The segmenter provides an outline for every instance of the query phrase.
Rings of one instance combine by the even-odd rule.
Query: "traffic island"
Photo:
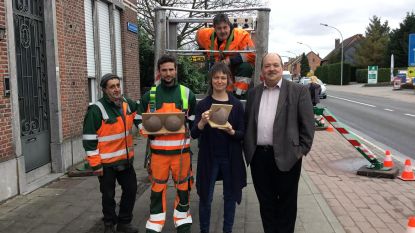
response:
[[[362,166],[357,172],[357,175],[370,177],[379,178],[384,178],[395,179],[399,173],[399,169],[395,167],[391,168],[383,169],[378,169],[368,168],[368,166],[364,165],[366,166]]]

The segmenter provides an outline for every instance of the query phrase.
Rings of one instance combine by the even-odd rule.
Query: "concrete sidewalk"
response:
[[[96,177],[86,177],[72,178],[64,176],[58,180],[27,195],[15,197],[0,205],[0,232],[16,233],[91,232],[103,232],[99,187]],[[298,217],[296,225],[296,232],[300,233],[307,232],[314,233],[345,232],[320,191],[313,183],[307,172],[303,171],[300,181],[298,209]],[[242,203],[237,208],[234,228],[234,232],[258,233],[263,232],[259,211],[259,207],[248,168],[248,185],[244,190]],[[146,178],[146,172],[143,166],[143,156],[144,140],[137,139],[135,166],[139,183],[133,223],[140,227],[140,232],[145,232],[145,222],[149,214],[149,197],[150,193],[149,184]],[[222,184],[217,182],[212,210],[211,232],[222,232],[222,217],[223,213]],[[163,232],[174,232],[172,217],[172,210],[174,190],[170,182],[168,194],[168,203],[169,209],[167,214],[168,218]],[[195,190],[192,190],[191,199],[191,210],[194,223],[191,232],[199,232],[198,215],[198,197]],[[325,143],[317,136],[315,144]],[[196,169],[196,155],[193,159],[194,169]],[[117,192],[117,199],[121,195],[119,186]],[[192,149],[196,152],[197,148]]]

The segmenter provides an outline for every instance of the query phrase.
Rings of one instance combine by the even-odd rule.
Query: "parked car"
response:
[[[320,99],[326,99],[327,97],[327,89],[326,84],[325,84],[319,79],[317,79],[318,84],[321,86]],[[310,78],[308,77],[302,77],[299,82],[299,83],[304,85],[308,85],[310,81]]]

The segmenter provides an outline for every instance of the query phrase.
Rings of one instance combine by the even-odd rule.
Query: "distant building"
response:
[[[290,58],[289,61],[284,63],[284,70],[287,70],[291,72],[291,73],[294,77],[298,77],[300,76],[301,68],[301,59],[302,55],[299,56],[294,58]],[[306,54],[306,56],[308,60],[310,68],[313,71],[315,71],[318,66],[320,66],[321,61],[321,57],[320,59],[319,54],[317,54],[312,51],[310,51],[310,52]]]
[[[354,59],[354,55],[358,46],[362,41],[365,37],[361,34],[357,34],[344,40],[343,45],[344,45],[343,49],[344,57],[344,63],[348,63],[352,65],[352,66],[356,64]],[[333,50],[321,61],[321,65],[328,64],[330,60],[335,58],[335,56],[341,56],[341,46],[340,39],[335,39],[335,46]]]

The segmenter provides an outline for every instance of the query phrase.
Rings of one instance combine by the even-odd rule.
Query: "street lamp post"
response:
[[[299,44],[307,46],[310,50],[311,51],[313,51],[311,47],[309,45],[302,42],[296,42]]]
[[[331,26],[327,24],[320,23],[320,25],[327,27],[333,28],[334,29],[338,31],[340,35],[342,40],[341,45],[341,86],[343,83],[343,38],[342,34],[340,30],[333,26]]]
[[[290,53],[294,55],[294,59],[295,58],[298,56],[296,54],[288,50],[284,52]]]

